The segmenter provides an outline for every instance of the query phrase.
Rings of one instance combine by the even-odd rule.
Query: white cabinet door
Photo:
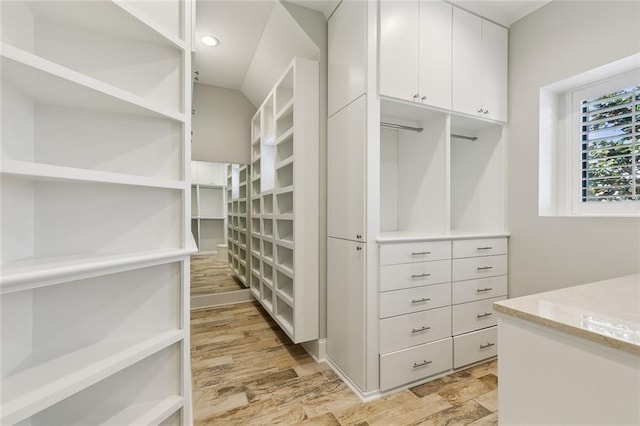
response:
[[[343,0],[329,20],[328,25],[328,115],[330,116],[366,91],[366,75],[367,33],[366,29],[367,17],[367,2],[358,0]]]
[[[507,74],[508,30],[486,20],[482,20],[482,82],[481,86],[483,107],[486,112],[485,116],[492,119],[507,122]]]
[[[481,76],[482,56],[481,52],[482,44],[482,19],[458,8],[453,8],[452,43],[452,109],[455,111],[475,115],[481,115],[482,103]]]
[[[411,2],[383,1],[380,4],[380,86],[379,90],[381,95],[408,100],[419,100],[418,86],[419,54],[419,3],[415,1]]]
[[[365,244],[333,238],[328,238],[327,249],[328,254],[327,262],[327,355],[356,385],[365,390],[365,362],[366,357],[365,344],[365,302],[366,298],[365,261]]]
[[[451,39],[452,27],[452,5],[443,2],[430,0],[421,0],[419,14],[420,21],[419,30],[419,91],[421,103],[451,110],[451,83],[452,79],[451,70],[451,55],[452,43]]]
[[[328,119],[328,236],[358,241],[366,240],[365,231],[365,188],[366,130],[366,95],[364,95]]]

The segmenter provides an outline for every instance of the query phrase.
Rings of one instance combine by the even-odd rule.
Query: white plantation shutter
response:
[[[636,210],[640,201],[640,71],[635,71],[573,92],[574,116],[576,120],[574,126],[578,128],[579,140],[575,151],[574,184],[574,211],[577,204],[582,204],[582,213],[586,205],[603,204],[632,204],[632,210]]]

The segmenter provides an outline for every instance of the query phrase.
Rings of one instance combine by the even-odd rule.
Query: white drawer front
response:
[[[452,283],[452,303],[457,304],[492,298],[507,295],[507,275],[494,277],[484,278],[475,280],[459,281]]]
[[[470,333],[454,337],[454,348],[453,352],[454,356],[454,368],[459,368],[497,355],[497,327],[491,327],[491,328]]]
[[[507,299],[505,297],[499,297],[490,299],[458,305],[452,306],[452,335],[457,335],[497,325],[496,315],[493,309],[493,302]]]
[[[494,238],[492,239],[455,240],[453,243],[452,250],[453,258],[460,258],[495,255],[507,254],[507,238]]]
[[[386,390],[434,375],[452,369],[452,339],[448,338],[443,340],[430,343],[395,352],[380,356],[380,386],[381,390]]]
[[[385,291],[394,290],[447,282],[451,281],[451,260],[444,260],[394,265],[380,266],[380,291]]]
[[[384,354],[390,352],[413,346],[422,344],[452,336],[451,335],[451,308],[447,306],[422,312],[398,316],[391,318],[384,319],[380,321],[380,353]]]
[[[451,241],[436,241],[432,242],[424,242],[406,243],[388,244],[380,245],[380,265],[389,265],[447,259],[451,259]]]
[[[440,307],[450,305],[451,299],[451,283],[444,283],[410,289],[385,292],[380,294],[379,317],[383,318],[426,310]]]
[[[454,259],[452,262],[452,280],[454,281],[475,279],[503,275],[507,274],[507,255],[499,255],[495,256],[478,257],[459,259]]]

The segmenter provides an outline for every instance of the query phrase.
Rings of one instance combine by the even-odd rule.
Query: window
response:
[[[572,147],[572,186],[571,190],[572,210],[573,214],[633,214],[640,211],[640,72],[635,70],[571,92],[572,117],[571,124],[572,130],[570,140]]]

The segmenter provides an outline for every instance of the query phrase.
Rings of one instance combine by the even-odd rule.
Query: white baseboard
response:
[[[190,300],[191,302],[191,310],[215,307],[253,301],[254,299],[249,289],[241,289],[243,290],[238,290],[214,294],[191,296]]]

